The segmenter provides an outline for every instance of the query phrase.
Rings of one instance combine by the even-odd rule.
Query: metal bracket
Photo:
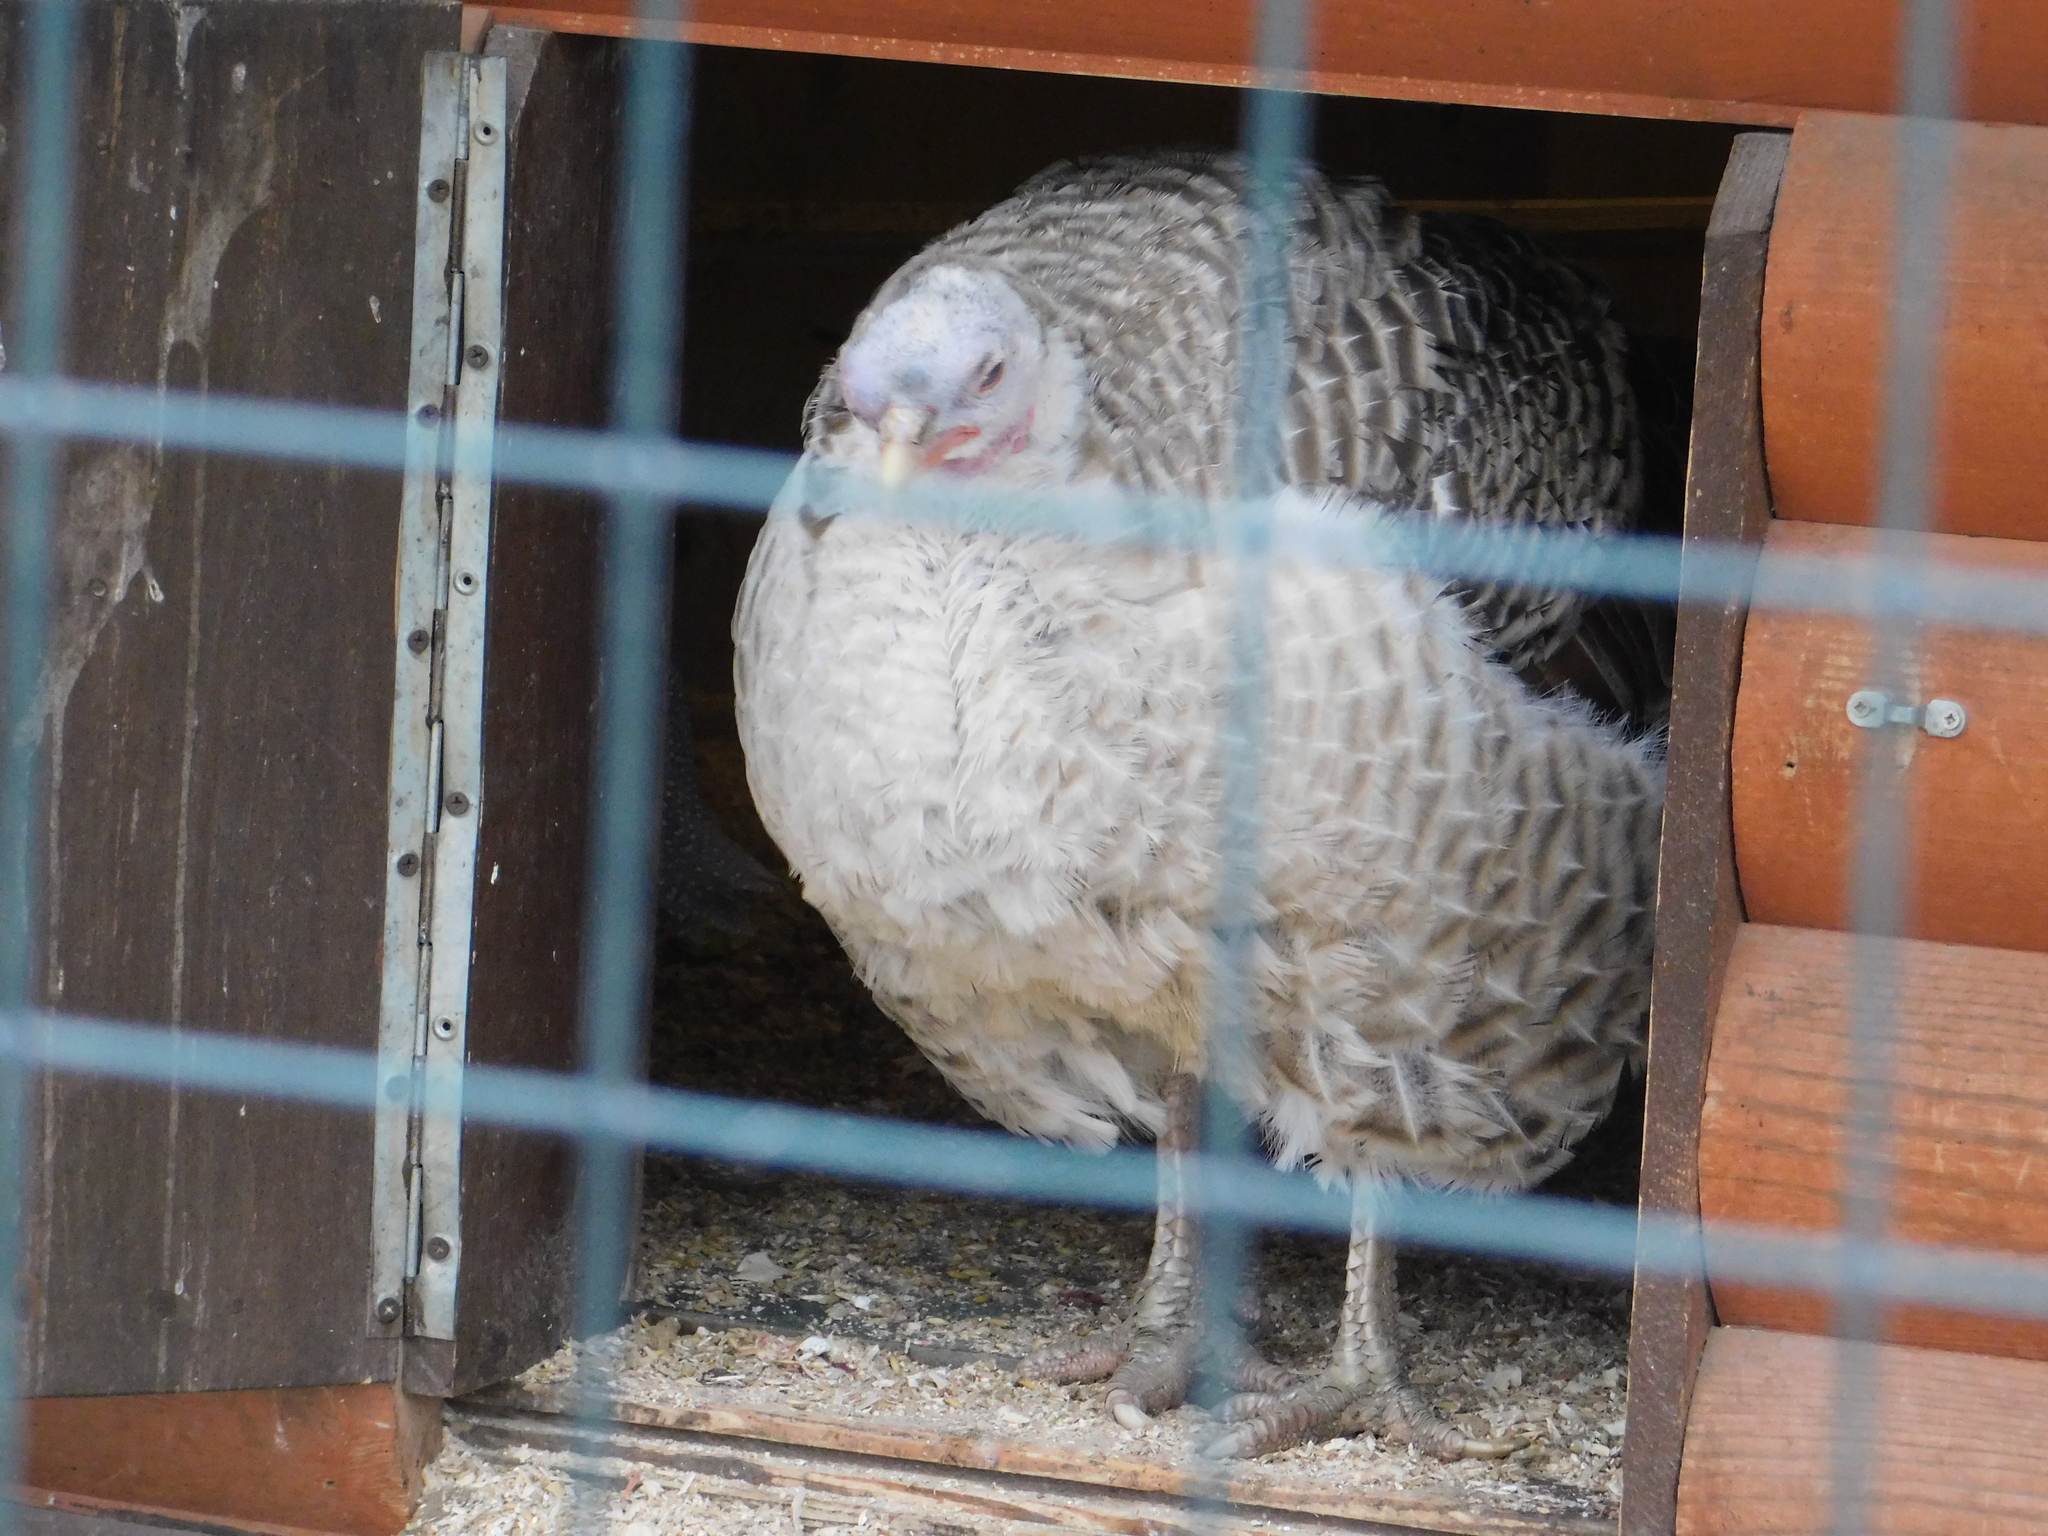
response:
[[[501,334],[505,168],[504,60],[434,53],[426,58],[419,174],[407,465],[400,514],[383,976],[374,1150],[373,1255],[368,1327],[374,1336],[453,1339],[460,1260],[460,1113],[466,1034],[477,831],[483,805],[482,730],[486,591]]]
[[[1845,708],[1852,725],[1866,729],[1880,729],[1891,724],[1921,729],[1931,736],[1950,740],[1961,735],[1967,726],[1967,713],[1963,705],[1951,700],[1936,698],[1918,706],[1894,701],[1882,690],[1864,689],[1852,694]]]

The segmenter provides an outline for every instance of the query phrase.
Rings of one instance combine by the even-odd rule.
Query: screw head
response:
[[[400,876],[410,878],[418,873],[421,863],[420,856],[415,852],[408,851],[398,858],[395,865],[396,871]]]
[[[415,655],[425,655],[431,644],[431,634],[426,628],[416,628],[407,637],[407,648]]]
[[[443,1016],[433,1020],[432,1031],[436,1038],[444,1041],[452,1039],[456,1032],[456,1024],[454,1018],[447,1016]]]
[[[379,1298],[374,1306],[374,1315],[379,1323],[389,1325],[397,1323],[402,1315],[402,1307],[397,1297],[387,1295]]]
[[[1870,727],[1883,723],[1888,702],[1886,695],[1879,690],[1865,689],[1854,692],[1847,702],[1847,715],[1851,722],[1859,726]]]
[[[106,580],[99,578],[93,578],[88,584],[88,591],[93,598],[104,598],[107,594],[109,589]]]
[[[471,345],[464,356],[469,366],[478,369],[486,369],[491,365],[492,355],[488,348],[479,343]]]
[[[429,200],[437,204],[447,201],[451,192],[450,182],[443,178],[436,178],[430,182],[426,190]]]
[[[1931,735],[1945,739],[1951,739],[1963,733],[1967,723],[1967,715],[1963,706],[1953,700],[1933,699],[1925,707],[1923,717],[1925,730]]]
[[[438,1235],[427,1240],[425,1250],[428,1257],[437,1262],[445,1262],[452,1254],[452,1246],[447,1238]]]
[[[472,803],[469,796],[457,790],[447,795],[444,801],[444,807],[449,814],[458,817],[468,814]]]
[[[494,142],[497,136],[497,129],[495,125],[485,120],[479,120],[473,126],[473,135],[479,143],[488,144]]]
[[[437,404],[428,403],[420,406],[416,413],[416,418],[422,425],[431,425],[439,420],[441,413],[440,408]]]
[[[466,595],[474,593],[478,589],[479,583],[478,578],[474,572],[467,570],[461,570],[456,573],[453,579],[453,585],[458,592]]]

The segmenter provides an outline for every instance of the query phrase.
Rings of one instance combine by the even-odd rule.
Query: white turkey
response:
[[[1032,1361],[1038,1377],[1110,1380],[1109,1407],[1128,1426],[1181,1401],[1196,1364],[1195,1227],[1179,1203],[1175,1152],[1195,1142],[1218,879],[1219,726],[1228,680],[1234,570],[1228,557],[883,516],[837,516],[819,486],[860,486],[875,505],[918,475],[952,487],[1113,487],[1211,501],[1233,496],[1235,388],[1249,225],[1239,164],[1231,157],[1163,156],[1059,165],[921,252],[875,295],[809,404],[805,459],[760,534],[735,615],[737,707],[750,784],[765,823],[881,1005],[976,1107],[1014,1131],[1094,1149],[1141,1130],[1161,1144],[1160,1210],[1153,1259],[1124,1330]],[[1523,1188],[1566,1161],[1641,1050],[1662,770],[1655,721],[1664,673],[1656,643],[1624,607],[1531,586],[1451,586],[1419,575],[1281,559],[1272,568],[1252,1006],[1244,1068],[1230,1082],[1280,1161],[1361,1186],[1384,1178],[1485,1190]],[[1587,280],[1497,224],[1401,211],[1378,186],[1301,171],[1287,250],[1290,302],[1282,512],[1306,520],[1409,515],[1613,532],[1636,524],[1642,454],[1621,329]],[[1221,1351],[1241,1395],[1222,1404],[1217,1454],[1256,1455],[1363,1418],[1445,1455],[1503,1453],[1444,1424],[1404,1382],[1395,1333],[1393,1249],[1357,1221],[1335,1355],[1322,1377],[1298,1383],[1235,1346]]]

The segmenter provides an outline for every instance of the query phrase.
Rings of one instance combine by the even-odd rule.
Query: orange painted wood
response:
[[[1778,516],[1852,523],[1875,523],[1887,338],[1894,289],[1892,232],[1897,218],[1897,125],[1881,118],[1818,114],[1802,118],[1793,139],[1773,232],[1764,309],[1762,364],[1766,450]],[[1941,281],[1946,314],[1940,335],[1934,529],[2007,538],[2048,539],[2048,261],[2048,128],[1968,125],[1958,128],[1950,200],[1950,243],[1946,276],[1913,274],[1914,284]]]
[[[1994,630],[1930,627],[1923,632],[1910,678],[1916,701],[1945,696],[1969,711],[1965,734],[1945,741],[1900,726],[1872,732],[1854,727],[1845,716],[1849,695],[1871,684],[1869,629],[1851,618],[1757,606],[1747,620],[1732,753],[1736,861],[1748,917],[1756,922],[1835,929],[1850,927],[1853,846],[1865,759],[1872,753],[1903,799],[1912,873],[1902,930],[1907,936],[2012,949],[2048,950],[2048,638]],[[1834,560],[1883,551],[1925,563],[2048,574],[2048,544],[1939,535],[1899,535],[1825,524],[1779,522],[1768,531],[1765,561],[1787,554]]]
[[[25,1402],[27,1447],[22,1480],[36,1489],[130,1506],[261,1525],[382,1536],[403,1530],[419,1497],[421,1472],[439,1444],[439,1401],[409,1397],[384,1384],[290,1389],[34,1399]]]
[[[1691,0],[1680,6],[1623,0],[1328,0],[1316,8],[1307,88],[1333,93],[1786,126],[1806,107],[1873,112],[1892,111],[1898,96],[1897,42],[1904,0]],[[491,8],[501,23],[585,32],[679,36],[714,44],[1231,85],[1249,82],[1254,6],[1247,0],[699,0],[677,9],[688,21],[637,25],[635,0],[574,0]],[[2048,9],[2034,0],[1980,0],[1962,9],[1965,115],[1993,121],[2048,122]]]
[[[1902,1240],[2023,1255],[2048,1254],[2048,955],[1906,940],[1865,940],[1825,931],[1749,925],[1737,936],[1717,1016],[1700,1132],[1701,1213],[1707,1218],[1827,1232],[1838,1227],[1844,1130],[1851,1080],[1848,1046],[1859,950],[1865,955],[1867,984],[1882,989],[1893,1040],[1892,1130],[1887,1161],[1893,1199],[1889,1234]],[[1891,1312],[1884,1335],[1893,1342],[2048,1361],[2048,1324],[1908,1306]],[[1739,1285],[1716,1278],[1711,1290],[1720,1321],[1806,1332],[1829,1332],[1832,1311],[1825,1295]]]
[[[1881,1345],[1876,1353],[1876,1439],[1861,1531],[1917,1536],[2035,1536],[2048,1524],[2048,1366]],[[1815,1536],[1835,1530],[1829,1500],[1837,1370],[1843,1347],[1835,1341],[1737,1328],[1715,1329],[1703,1359],[1681,1477],[1677,1536]]]

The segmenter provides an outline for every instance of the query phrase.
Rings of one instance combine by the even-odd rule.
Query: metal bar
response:
[[[613,500],[604,522],[593,830],[581,997],[582,1076],[594,1086],[626,1084],[637,1077],[650,980],[671,545],[671,504],[655,496],[634,493]],[[681,45],[639,42],[628,47],[616,299],[618,322],[611,405],[614,426],[631,437],[653,439],[674,432],[679,378],[680,280],[691,56]],[[583,1338],[614,1326],[630,1276],[635,1144],[599,1120],[583,1127],[578,1170],[576,1332]],[[587,1406],[602,1389],[609,1367],[586,1354],[573,1387],[579,1404]],[[594,1500],[580,1498],[576,1517],[595,1528],[603,1518]]]
[[[995,1133],[924,1125],[634,1083],[607,1084],[579,1075],[477,1064],[465,1074],[460,1108],[468,1120],[567,1137],[598,1124],[622,1141],[684,1154],[983,1196],[1143,1211],[1155,1201],[1153,1158],[1135,1148],[1090,1155]],[[39,1012],[18,1032],[0,1037],[0,1053],[39,1070],[140,1082],[177,1081],[186,1089],[368,1111],[379,1088],[372,1053]],[[1814,1290],[1835,1286],[1874,1290],[1892,1300],[2048,1320],[2048,1260],[1911,1242],[1849,1243],[1838,1236],[1717,1220],[1704,1228],[1709,1272],[1719,1279]],[[1399,1187],[1381,1192],[1375,1216],[1389,1236],[1460,1251],[1575,1265],[1626,1274],[1637,1255],[1646,1272],[1696,1273],[1703,1228],[1695,1222],[1545,1196],[1498,1197]],[[1218,1159],[1195,1153],[1194,1207],[1290,1230],[1344,1232],[1351,1203],[1304,1173],[1281,1173],[1259,1158]]]
[[[432,840],[432,902],[428,917],[428,1022],[421,1068],[429,1103],[445,1085],[447,1098],[459,1104],[465,1059],[478,831],[485,807],[483,716],[494,436],[499,393],[506,168],[505,61],[463,56],[457,123],[467,137],[457,148],[457,168],[466,167],[455,231],[460,260],[449,281],[452,352],[457,360],[452,419],[447,422],[449,465],[442,547],[446,552],[436,684],[441,749],[436,832]],[[459,1113],[426,1113],[420,1125],[419,1154],[422,1173],[421,1248],[412,1331],[422,1338],[454,1339],[461,1256],[461,1118]]]
[[[49,438],[19,437],[8,454],[5,593],[4,768],[0,768],[0,1004],[10,1033],[23,1029],[39,998],[34,957],[38,930],[36,864],[43,726],[43,660],[49,615],[52,530],[63,445]],[[61,372],[69,303],[75,77],[81,9],[67,0],[34,0],[28,9],[17,134],[20,152],[15,221],[12,363],[31,380]],[[0,1062],[0,1272],[12,1295],[23,1252],[26,1081],[21,1060]],[[18,1386],[21,1368],[18,1309],[10,1305],[0,1317],[0,1478],[18,1484],[22,1453]],[[0,1534],[12,1530],[16,1515],[11,1507],[0,1511]]]
[[[1223,783],[1218,811],[1219,879],[1213,926],[1214,970],[1207,1004],[1202,1148],[1209,1158],[1240,1158],[1252,1149],[1250,1121],[1234,1090],[1257,1073],[1248,1042],[1258,990],[1253,975],[1262,834],[1261,800],[1268,675],[1268,576],[1272,550],[1271,499],[1283,486],[1282,425],[1292,366],[1288,263],[1300,174],[1307,150],[1308,103],[1297,88],[1306,57],[1311,0],[1259,0],[1257,86],[1245,98],[1241,131],[1247,216],[1241,297],[1233,477],[1235,501],[1224,515],[1223,541],[1231,568],[1229,676],[1222,723]],[[1198,1252],[1198,1325],[1205,1340],[1225,1341],[1237,1327],[1236,1307],[1248,1277],[1253,1228],[1241,1219],[1214,1217],[1205,1222]],[[1200,1201],[1203,1162],[1191,1166],[1189,1195]]]
[[[1931,522],[1944,269],[1949,253],[1949,185],[1959,85],[1954,0],[1906,0],[1903,19],[1899,172],[1877,522],[1889,531],[1922,532]],[[1852,1085],[1842,1149],[1842,1232],[1849,1244],[1881,1242],[1889,1222],[1892,1195],[1894,947],[1886,939],[1904,933],[1910,876],[1911,806],[1897,737],[1876,731],[1862,743],[1851,923],[1860,940],[1848,1045]],[[1836,1296],[1835,1331],[1843,1340],[1835,1389],[1831,1495],[1835,1536],[1859,1536],[1870,1519],[1881,1411],[1878,1351],[1890,1307],[1853,1285]],[[1920,627],[1909,619],[1880,621],[1874,626],[1872,678],[1880,689],[1923,697],[1912,680],[1921,650]],[[1884,580],[1911,589],[1918,572],[1904,563]]]
[[[410,1229],[411,1079],[424,997],[425,892],[431,874],[428,841],[438,767],[432,703],[439,555],[439,451],[450,321],[447,263],[451,239],[452,173],[462,68],[460,55],[436,53],[423,60],[423,110],[417,180],[411,359],[394,605],[394,687],[388,793],[386,886],[377,1078],[391,1087],[378,1099],[373,1140],[372,1259],[366,1326],[372,1335],[395,1337],[402,1331]]]

